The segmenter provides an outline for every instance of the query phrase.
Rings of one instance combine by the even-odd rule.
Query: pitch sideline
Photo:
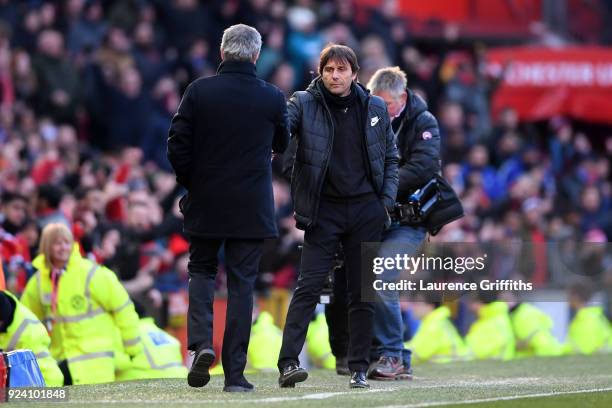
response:
[[[408,405],[412,408],[422,408],[453,405],[460,405],[480,403],[501,401],[545,397],[575,394],[605,392],[612,391],[612,387],[605,388],[582,390],[566,391],[542,393],[528,394],[512,396],[498,397],[494,397],[477,399],[458,401],[441,401],[418,403]],[[381,406],[376,408],[405,408],[407,405],[391,405],[389,406]]]
[[[272,397],[257,399],[229,399],[209,400],[155,401],[133,400],[108,400],[90,401],[91,403],[116,404],[143,403],[158,403],[171,402],[177,404],[182,404],[223,403],[272,403],[305,400],[321,400],[342,395],[355,395],[355,391],[344,391],[342,392],[332,392],[308,394],[300,396],[290,397]],[[495,397],[467,400],[458,400],[437,401],[409,404],[411,408],[424,408],[448,405],[460,405],[499,401],[523,399],[587,393],[607,392],[612,391],[612,387],[603,388],[580,390],[540,393]],[[366,394],[396,390],[397,388],[383,389],[372,389],[362,393]],[[399,408],[406,407],[406,405],[390,405],[386,406],[380,406],[377,408]],[[71,401],[64,402],[69,404],[73,403],[82,405],[83,401]]]

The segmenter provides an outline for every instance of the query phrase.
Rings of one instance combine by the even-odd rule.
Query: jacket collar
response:
[[[82,258],[79,244],[75,242],[73,246],[70,258],[65,268],[65,272],[72,269]],[[45,260],[45,256],[42,254],[38,254],[32,262],[32,265],[44,275],[49,275],[51,272],[48,267]]]
[[[243,61],[222,61],[217,70],[217,74],[238,73],[247,75],[256,76],[256,67],[254,63]]]
[[[405,109],[407,115],[409,120],[411,120],[422,113],[422,112],[427,111],[428,107],[427,103],[418,95],[411,90],[407,89],[408,98],[407,99],[407,105]]]

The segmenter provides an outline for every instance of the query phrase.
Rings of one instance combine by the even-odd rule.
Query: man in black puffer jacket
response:
[[[369,386],[365,378],[372,336],[373,304],[361,301],[361,242],[378,242],[396,198],[398,179],[398,155],[385,103],[378,97],[370,96],[366,90],[355,82],[359,67],[354,52],[346,46],[329,45],[321,52],[318,76],[305,91],[294,94],[288,104],[289,126],[292,138],[285,164],[286,172],[291,171],[292,195],[297,226],[306,230],[299,279],[288,312],[278,366],[281,373],[279,383],[281,387],[291,387],[307,378],[307,372],[299,367],[298,356],[303,346],[308,326],[332,264],[338,245],[342,244],[346,261],[346,273],[349,296],[349,328],[348,365],[352,373],[350,384],[351,388],[364,388]]]

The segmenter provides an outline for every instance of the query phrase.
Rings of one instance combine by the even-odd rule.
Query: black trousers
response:
[[[226,385],[235,385],[240,383],[243,377],[251,329],[253,302],[253,288],[263,250],[263,240],[213,239],[190,237],[190,258],[188,266],[189,278],[188,343],[188,349],[196,351],[202,347],[213,348],[213,306],[219,249],[224,243],[227,277],[228,300],[222,353],[222,361]]]
[[[343,267],[336,270],[334,275],[333,298],[333,302],[326,305],[325,310],[326,320],[328,325],[329,339],[331,351],[336,359],[346,358],[348,354],[349,335],[348,322],[348,304],[347,291],[345,282],[346,276],[346,269]],[[372,336],[372,343],[369,354],[370,361],[376,361],[379,357],[378,348],[380,344],[376,336]]]
[[[333,301],[325,306],[325,313],[328,326],[330,347],[333,355],[338,359],[346,358],[348,354],[349,335],[348,328],[348,303],[346,279],[346,269],[344,265],[343,267],[337,269],[334,274],[333,297]]]
[[[345,256],[347,293],[348,301],[348,326],[349,330],[348,357],[349,369],[354,370],[366,370],[369,362],[369,352],[372,339],[372,331],[374,307],[371,303],[361,302],[361,242],[379,242],[386,217],[383,204],[375,198],[364,202],[334,202],[321,200],[317,224],[305,233],[300,272],[296,289],[290,304],[283,334],[283,340],[278,363],[279,370],[291,363],[299,363],[298,356],[303,347],[308,326],[333,262],[338,245],[342,244]]]

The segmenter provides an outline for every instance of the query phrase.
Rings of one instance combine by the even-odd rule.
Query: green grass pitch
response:
[[[251,374],[246,377],[256,385],[256,392],[240,394],[222,392],[223,378],[215,375],[206,387],[199,389],[189,388],[184,380],[156,380],[69,387],[70,401],[61,403],[48,403],[44,406],[129,407],[193,407],[199,405],[213,407],[314,407],[318,408],[371,407],[438,407],[454,405],[484,407],[612,407],[612,354],[588,357],[569,357],[529,359],[506,362],[485,361],[435,365],[429,364],[416,367],[414,381],[377,382],[371,381],[371,390],[349,390],[347,377],[341,377],[330,371],[312,370],[307,381],[298,385],[295,389],[278,389],[276,373]]]

